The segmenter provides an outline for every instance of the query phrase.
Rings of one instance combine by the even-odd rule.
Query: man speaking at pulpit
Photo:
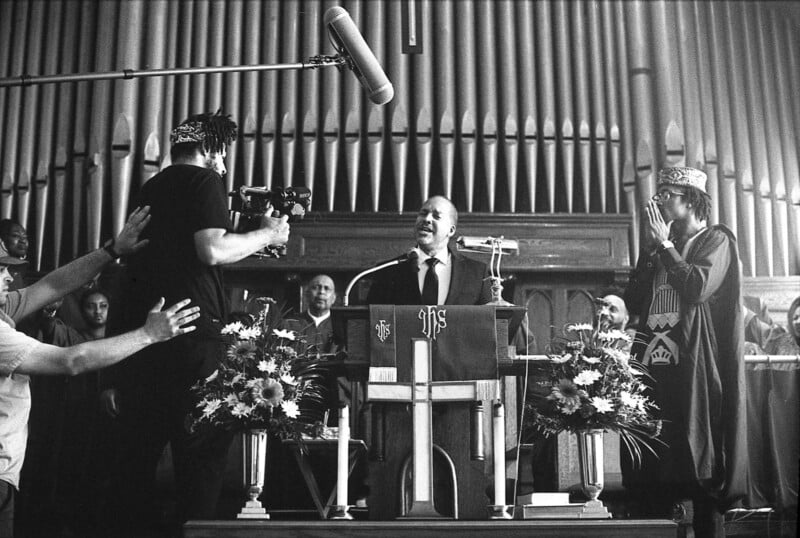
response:
[[[433,196],[422,205],[415,222],[414,231],[417,246],[405,256],[407,261],[377,272],[367,297],[367,304],[422,305],[484,305],[492,299],[487,264],[466,257],[448,247],[449,242],[456,232],[458,213],[452,202],[443,196]]]
[[[423,204],[416,218],[413,231],[416,244],[412,250],[398,259],[399,263],[376,272],[366,302],[371,305],[443,305],[472,307],[489,303],[492,298],[488,267],[485,263],[465,257],[448,245],[455,234],[458,217],[457,210],[450,200],[442,196],[433,196]],[[462,318],[463,314],[447,309],[447,324],[450,331],[465,330],[474,338],[466,339],[455,337],[447,346],[440,336],[439,341],[433,340],[432,380],[442,382],[449,380],[471,379],[470,370],[479,378],[497,379],[495,344],[494,312],[485,314],[486,318]],[[475,518],[475,513],[459,515],[459,495],[464,495],[460,480],[458,489],[453,487],[455,479],[450,474],[450,467],[444,460],[451,457],[447,454],[437,462],[442,454],[434,452],[432,487],[435,510],[442,516]],[[463,450],[469,451],[474,429],[483,430],[481,425],[470,426],[468,422],[451,423],[449,434],[457,438],[456,444],[464,444]],[[434,430],[439,432],[434,438],[442,433],[442,423],[452,420],[454,403],[433,403],[432,416]],[[398,362],[408,349],[399,334],[403,331],[398,316],[394,330],[398,335],[396,355]],[[375,483],[382,480],[372,464],[370,480],[372,495],[386,496],[386,487],[376,492]],[[396,444],[399,434],[394,431],[387,434],[386,446]],[[371,406],[371,415],[390,412],[381,404]],[[477,362],[466,357],[470,354],[492,359]],[[472,461],[468,466],[476,469],[482,466],[483,461]],[[410,471],[406,468],[404,481],[406,489],[410,480]],[[374,510],[377,499],[370,498],[370,511]],[[481,346],[465,342],[476,338],[480,341]],[[462,402],[461,410],[469,409],[469,402]],[[373,367],[375,363],[376,348],[373,341]],[[410,503],[409,493],[405,490],[405,503]],[[481,408],[492,408],[488,399]],[[414,434],[410,429],[406,434],[410,439]],[[487,434],[480,433],[479,438],[484,439]],[[471,324],[467,319],[475,319]],[[478,482],[470,482],[474,487]]]

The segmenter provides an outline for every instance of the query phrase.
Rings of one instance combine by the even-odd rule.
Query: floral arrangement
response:
[[[651,443],[660,434],[661,422],[652,418],[651,411],[658,408],[645,394],[646,386],[642,379],[648,375],[642,364],[630,359],[631,336],[622,331],[610,328],[600,308],[595,324],[568,324],[564,330],[564,336],[553,342],[544,368],[548,393],[535,398],[527,405],[533,426],[548,436],[564,431],[573,432],[584,429],[601,429],[618,433],[635,461],[640,461],[642,447],[652,452]]]
[[[283,317],[277,308],[274,315],[269,311],[275,300],[268,299],[263,302],[263,307],[253,321],[236,321],[225,326],[221,332],[227,342],[227,350],[216,371],[193,386],[192,390],[198,399],[195,411],[191,416],[191,427],[195,429],[205,426],[234,430],[265,429],[284,438],[290,437],[299,439],[303,434],[317,436],[322,429],[322,424],[308,424],[301,421],[301,401],[321,400],[322,379],[317,354],[308,354],[303,337],[294,331],[283,329]]]

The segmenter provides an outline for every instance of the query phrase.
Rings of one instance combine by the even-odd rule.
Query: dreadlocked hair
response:
[[[687,186],[684,200],[693,206],[695,216],[700,220],[707,220],[710,218],[712,203],[711,198],[707,193],[694,187],[689,187]]]
[[[230,115],[222,115],[219,109],[215,114],[210,113],[200,114],[190,117],[189,121],[195,121],[199,123],[205,132],[205,137],[203,141],[203,149],[207,152],[219,153],[225,147],[231,144],[237,135],[237,125],[234,121],[230,119]]]
[[[230,115],[223,115],[219,109],[215,114],[210,112],[192,115],[180,124],[173,132],[172,138],[173,144],[170,151],[173,162],[189,158],[198,150],[207,153],[219,153],[234,141],[237,135],[237,124],[230,119]],[[180,142],[175,141],[176,133],[180,133]]]

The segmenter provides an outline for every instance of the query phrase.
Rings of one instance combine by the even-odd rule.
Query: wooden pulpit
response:
[[[487,518],[487,506],[493,504],[492,403],[509,393],[515,403],[516,386],[505,390],[498,362],[508,360],[510,340],[525,312],[524,307],[466,306],[404,306],[375,305],[333,308],[334,336],[347,347],[349,377],[361,380],[361,397],[351,403],[354,413],[362,418],[355,423],[354,436],[363,438],[369,445],[368,500],[370,520],[389,520],[401,517],[429,519],[444,517],[479,520]],[[514,402],[508,408],[509,422],[515,422],[515,406]]]

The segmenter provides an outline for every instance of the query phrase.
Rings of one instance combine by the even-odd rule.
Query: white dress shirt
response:
[[[313,321],[317,327],[324,321],[330,317],[330,311],[323,315],[318,317],[313,315],[309,312],[307,312],[308,315]]]
[[[445,303],[449,290],[452,274],[452,262],[449,250],[445,249],[444,251],[440,252],[435,256],[440,262],[435,265],[434,269],[438,278],[438,293],[437,304],[441,305]],[[425,253],[417,247],[415,247],[418,257],[417,261],[418,267],[418,282],[420,293],[422,292],[425,276],[429,268],[427,260],[432,257]]]

